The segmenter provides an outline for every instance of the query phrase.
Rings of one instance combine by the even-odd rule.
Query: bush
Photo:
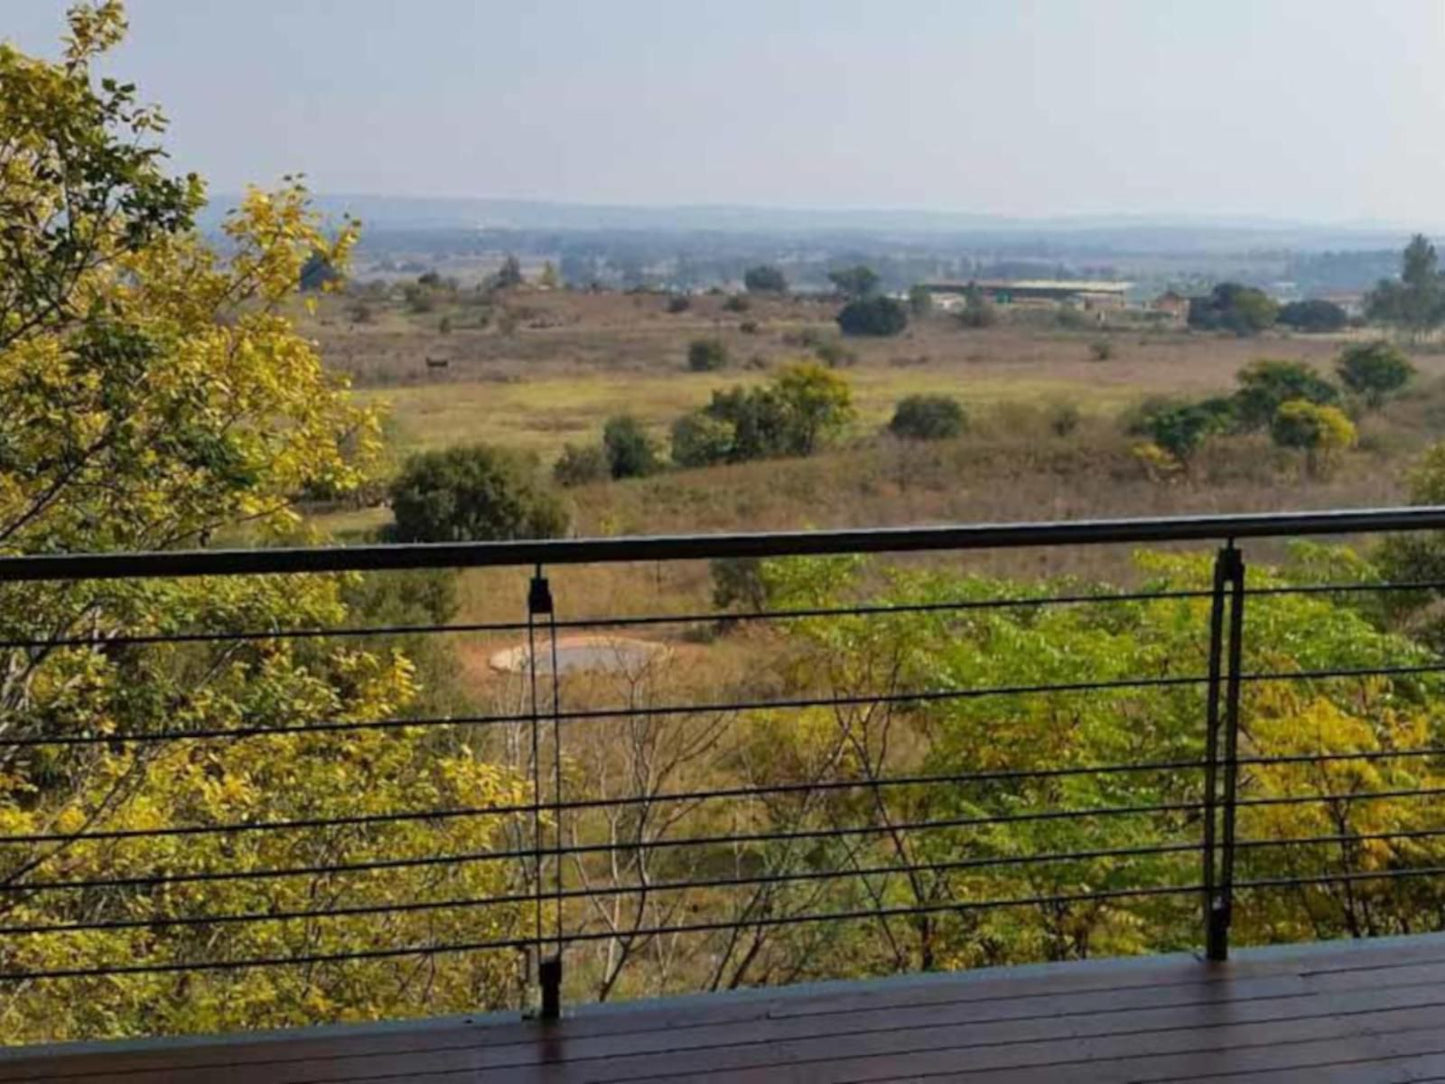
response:
[[[740,295],[732,295],[726,300],[722,306],[725,311],[732,313],[741,313],[749,311],[751,307],[751,302],[746,296]]]
[[[620,415],[607,420],[603,432],[603,450],[611,477],[617,479],[647,476],[657,472],[661,466],[654,443],[640,423],[630,415]]]
[[[836,318],[841,331],[846,335],[869,336],[892,336],[900,334],[907,326],[908,316],[906,307],[895,299],[883,296],[871,296],[849,302],[839,313]]]
[[[1082,420],[1082,413],[1076,404],[1067,402],[1060,402],[1052,405],[1048,412],[1048,424],[1051,431],[1057,437],[1064,438],[1073,434],[1078,428]]]
[[[1246,429],[1259,429],[1270,425],[1282,404],[1291,400],[1303,400],[1320,405],[1331,405],[1339,401],[1339,390],[1310,366],[1301,362],[1274,360],[1259,360],[1240,370],[1236,377],[1240,387],[1235,396],[1236,414],[1239,424]]]
[[[759,293],[781,294],[787,291],[787,281],[782,271],[774,265],[759,265],[748,269],[744,274],[744,285],[749,293]]]
[[[739,323],[739,331],[745,334],[757,334],[761,328],[756,320],[746,320]]]
[[[1288,302],[1279,309],[1277,322],[1300,332],[1311,333],[1335,332],[1344,329],[1348,323],[1348,315],[1340,305],[1322,299]]]
[[[1253,335],[1271,326],[1277,318],[1278,306],[1263,291],[1237,283],[1218,283],[1209,296],[1191,299],[1188,314],[1188,326],[1203,330],[1228,330],[1242,336]]]
[[[690,309],[691,305],[691,299],[685,295],[673,295],[669,297],[666,306],[666,311],[670,314],[676,314],[684,312]]]
[[[727,462],[731,457],[735,441],[735,429],[731,423],[702,411],[695,411],[676,420],[671,429],[671,458],[675,466],[683,468],[696,468]]]
[[[687,358],[688,368],[694,372],[713,371],[725,368],[729,362],[728,350],[722,340],[715,338],[693,340],[689,345]]]
[[[421,453],[409,458],[388,491],[395,523],[389,533],[394,541],[405,542],[491,541],[559,536],[567,530],[568,516],[560,497],[539,479],[535,460],[504,449],[481,444]]]
[[[910,288],[908,295],[908,303],[910,311],[914,317],[920,318],[929,315],[934,307],[933,295],[927,288],[921,285],[916,285]]]
[[[1113,354],[1113,345],[1108,339],[1101,339],[1090,343],[1089,350],[1091,359],[1095,361],[1106,361],[1112,358]]]
[[[736,606],[745,611],[758,612],[765,610],[768,606],[769,596],[761,558],[717,558],[710,562],[710,570],[713,582],[713,606],[719,610],[727,610]]]
[[[888,428],[894,436],[906,439],[926,440],[949,439],[960,435],[966,430],[966,415],[960,403],[949,395],[911,395],[898,402]]]
[[[818,343],[814,351],[816,356],[830,368],[838,368],[854,365],[857,360],[857,355],[836,340],[829,339]]]
[[[606,453],[600,445],[579,445],[567,444],[553,467],[553,478],[559,484],[568,487],[593,483],[610,477],[610,469]]]
[[[971,329],[981,329],[993,326],[999,321],[996,307],[975,287],[971,287],[966,295],[964,308],[956,315],[961,327]]]
[[[1388,395],[1403,388],[1414,375],[1415,369],[1403,353],[1387,341],[1377,341],[1371,343],[1353,345],[1342,351],[1336,371],[1345,387],[1364,398],[1369,407],[1378,408]]]
[[[1289,401],[1281,405],[1271,424],[1271,437],[1278,446],[1302,449],[1307,453],[1307,467],[1311,474],[1319,473],[1330,465],[1339,452],[1354,446],[1357,441],[1357,430],[1341,410],[1334,406],[1322,405],[1301,399]]]

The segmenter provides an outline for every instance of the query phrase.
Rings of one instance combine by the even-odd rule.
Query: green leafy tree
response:
[[[716,371],[727,367],[730,359],[726,344],[719,338],[694,339],[689,345],[687,355],[687,363],[690,370],[696,372]]]
[[[920,284],[916,284],[910,288],[908,295],[908,303],[911,314],[917,318],[927,317],[933,311],[934,305],[933,294],[928,288]]]
[[[815,363],[801,362],[783,367],[774,378],[770,391],[781,405],[785,416],[785,454],[811,456],[826,443],[838,436],[856,416],[849,383],[843,376]]]
[[[859,265],[852,267],[828,272],[828,278],[837,293],[844,298],[856,300],[871,296],[877,290],[880,280],[878,274],[872,269],[864,265]]]
[[[1148,419],[1146,430],[1153,442],[1179,463],[1187,465],[1209,437],[1227,431],[1233,420],[1232,403],[1217,399],[1176,405],[1153,413]]]
[[[1336,371],[1342,383],[1352,392],[1362,397],[1371,408],[1379,408],[1388,396],[1403,389],[1415,374],[1415,368],[1404,354],[1392,344],[1382,341],[1349,346],[1341,354],[1337,364]]]
[[[835,319],[844,335],[888,337],[900,334],[906,329],[908,321],[908,310],[902,303],[893,298],[875,295],[851,301],[842,308]]]
[[[488,445],[471,445],[418,453],[409,458],[390,488],[389,497],[394,519],[391,536],[397,542],[495,541],[528,538],[553,538],[566,532],[569,517],[561,500],[540,478],[536,461],[518,453]]]
[[[967,420],[962,405],[952,396],[934,394],[909,396],[899,401],[888,426],[890,432],[897,437],[922,440],[949,439],[960,435],[966,430]]]
[[[1416,234],[1402,252],[1401,276],[1398,280],[1382,279],[1366,297],[1366,314],[1369,319],[1404,330],[1412,337],[1418,337],[1438,327],[1445,318],[1445,286],[1438,268],[1438,256],[1435,248],[1424,235]]]
[[[222,252],[191,229],[202,200],[201,182],[164,173],[163,120],[128,84],[94,70],[126,30],[118,3],[76,6],[59,60],[38,59],[0,42],[0,206],[0,551],[26,553],[193,548],[222,533],[260,544],[306,539],[293,497],[309,489],[344,494],[366,481],[376,461],[377,416],[358,406],[288,319],[306,265],[318,253],[341,270],[355,230],[326,235],[299,185],[248,194],[225,222]],[[110,832],[369,814],[400,808],[525,801],[508,774],[455,747],[443,749],[410,732],[360,732],[342,742],[309,722],[394,718],[421,701],[417,666],[398,650],[341,639],[129,644],[127,638],[342,626],[368,605],[353,577],[297,576],[0,586],[0,628],[35,648],[0,647],[0,722],[12,740],[108,734],[108,743],[0,752],[0,833]],[[409,983],[415,960],[182,973],[163,969],[187,961],[325,955],[383,938],[396,944],[509,935],[517,913],[505,905],[486,915],[398,915],[384,927],[360,916],[323,923],[260,920],[229,926],[222,938],[203,916],[302,910],[346,890],[324,875],[205,882],[207,873],[349,863],[493,848],[504,818],[479,817],[475,823],[380,825],[343,836],[260,832],[81,840],[60,848],[13,844],[0,859],[4,880],[114,881],[95,891],[8,895],[0,904],[4,921],[50,926],[115,921],[114,927],[7,943],[7,971],[121,965],[157,967],[156,972],[9,985],[0,995],[0,1024],[7,1042],[270,1027],[509,1002],[514,965],[497,957],[445,961],[424,989]],[[379,904],[437,894],[500,895],[510,875],[501,865],[423,877],[402,868],[350,898]],[[289,733],[241,741],[141,742],[161,731],[286,726]]]
[[[1227,330],[1241,336],[1253,335],[1274,325],[1279,307],[1263,291],[1237,283],[1226,282],[1216,285],[1210,294],[1205,297],[1191,299],[1188,315],[1188,326],[1204,330]]]
[[[1290,302],[1280,307],[1277,322],[1298,331],[1309,333],[1324,333],[1340,331],[1348,325],[1348,315],[1341,306],[1324,299],[1310,299]]]
[[[744,285],[749,293],[762,294],[783,294],[787,292],[788,286],[786,278],[781,269],[772,265],[757,265],[746,270],[744,274]]]
[[[622,479],[646,476],[657,472],[661,467],[654,442],[639,421],[632,416],[624,414],[607,419],[603,432],[603,448],[611,478]]]
[[[1269,426],[1283,403],[1293,400],[1302,400],[1319,405],[1332,405],[1339,401],[1339,390],[1312,367],[1302,362],[1264,359],[1251,363],[1236,374],[1238,389],[1235,395],[1235,413],[1241,427],[1248,430],[1260,429]]]
[[[494,277],[494,283],[497,288],[502,289],[514,288],[523,284],[524,280],[519,259],[513,254],[508,253],[505,257],[501,266]]]
[[[960,325],[969,329],[981,329],[993,326],[998,323],[998,314],[996,306],[987,298],[979,287],[971,284],[966,291],[964,308],[956,314]]]
[[[1353,446],[1357,440],[1357,434],[1354,426],[1343,412],[1334,406],[1321,405],[1305,400],[1292,400],[1281,404],[1271,424],[1271,437],[1279,446],[1305,450],[1310,473],[1317,473],[1326,468],[1339,453]]]
[[[736,439],[736,427],[730,420],[702,411],[697,411],[678,418],[671,427],[670,457],[673,463],[681,468],[697,468],[727,462],[733,459]]]

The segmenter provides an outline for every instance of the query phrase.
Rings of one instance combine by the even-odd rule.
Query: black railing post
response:
[[[1237,757],[1243,605],[1243,561],[1232,539],[1216,555],[1212,588],[1208,656],[1203,816],[1203,898],[1206,957],[1217,962],[1227,959],[1233,888],[1234,834],[1237,790]]]
[[[561,1016],[562,950],[562,832],[560,808],[562,780],[558,658],[555,607],[548,579],[539,563],[529,584],[528,603],[528,652],[531,693],[532,761],[535,897],[535,948],[540,996],[540,1019],[555,1020]],[[537,680],[536,622],[541,615],[547,618],[552,686],[551,709],[553,720],[553,777],[551,810],[555,843],[552,859],[555,896],[554,932],[551,956],[545,956],[544,911],[544,853],[541,815],[544,804],[542,795],[541,736],[542,722]]]

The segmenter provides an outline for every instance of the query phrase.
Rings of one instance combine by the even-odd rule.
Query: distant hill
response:
[[[1126,254],[1198,252],[1211,253],[1269,250],[1320,251],[1400,248],[1408,238],[1408,230],[1371,225],[1337,226],[1285,221],[1111,216],[1022,219],[970,213],[910,210],[815,210],[721,205],[667,206],[596,205],[523,200],[322,194],[315,201],[328,216],[349,212],[374,230],[640,231],[654,233],[714,233],[805,237],[821,235],[911,239],[922,237],[945,238],[955,244],[1015,247],[1035,242],[1053,250]],[[235,204],[236,196],[217,195],[203,224],[215,225],[223,208]]]

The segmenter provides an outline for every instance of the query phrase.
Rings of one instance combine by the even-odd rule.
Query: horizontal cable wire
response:
[[[1247,588],[1244,593],[1248,596],[1277,596],[1345,593],[1402,592],[1445,589],[1445,581],[1436,580],[1374,583],[1362,582],[1323,584],[1293,585]]]
[[[1433,866],[1384,870],[1332,873],[1299,877],[1246,879],[1234,881],[1235,889],[1294,887],[1314,884],[1347,883],[1374,880],[1397,880],[1418,877],[1438,876],[1445,873],[1445,866]]]
[[[1043,864],[1055,864],[1111,858],[1131,858],[1200,852],[1199,843],[1191,842],[1083,851],[960,859],[939,862],[823,870],[803,870],[777,874],[741,875],[717,878],[566,889],[549,893],[550,899],[581,899],[666,892],[902,875]],[[535,903],[536,893],[516,893],[499,896],[460,898],[283,911],[228,913],[191,916],[134,918],[57,924],[23,924],[0,926],[0,936],[31,935],[157,927],[184,927],[353,917]]]
[[[1404,758],[1422,758],[1436,756],[1445,756],[1445,747],[1426,747],[1401,750],[1374,750],[1351,752],[1238,757],[1234,762],[1241,766],[1264,766],[1298,764],[1314,764],[1358,760],[1374,760]]]
[[[945,601],[938,602],[844,607],[797,608],[784,610],[720,611],[617,617],[592,617],[558,620],[555,627],[569,630],[702,623],[789,620],[836,616],[862,616],[1024,608],[1089,604],[1209,598],[1211,593],[1205,590],[1180,591],[1078,594],[1029,598]],[[154,634],[0,640],[0,649],[24,649],[260,641],[288,639],[424,634],[526,632],[526,621],[492,622],[259,630],[233,632]]]
[[[528,815],[543,812],[625,807],[655,803],[757,798],[776,795],[877,787],[881,788],[1097,775],[1140,773],[1203,768],[1202,761],[1176,761],[1045,769],[1021,769],[971,773],[936,774],[777,784],[760,787],[743,787],[624,796],[612,798],[583,799],[366,815],[329,819],[317,819],[271,822],[246,822],[153,829],[117,829],[119,836],[102,831],[65,835],[0,836],[0,844],[53,842],[158,835],[181,835],[359,825],[397,820],[438,819],[491,815]]]
[[[896,830],[975,826],[1041,821],[1087,816],[1106,816],[1200,810],[1203,806],[1198,801],[1137,806],[1114,806],[1037,811],[1028,813],[900,823],[889,826],[849,826],[789,833],[763,833],[665,839],[619,843],[574,845],[560,848],[526,848],[509,852],[492,852],[493,858],[584,853],[647,848],[779,841],[789,839],[840,837]],[[568,808],[566,803],[544,803],[540,805],[485,807],[360,815],[322,819],[170,827],[150,829],[116,829],[85,832],[0,836],[0,844],[71,843],[92,840],[144,838],[305,829],[479,816],[495,816],[536,810],[542,812]]]
[[[1122,679],[1104,681],[936,690],[874,695],[832,696],[690,704],[649,705],[593,709],[577,709],[548,713],[549,723],[622,718],[645,718],[700,714],[723,714],[742,711],[788,710],[825,707],[855,707],[955,701],[989,697],[1176,687],[1207,684],[1207,675]],[[217,739],[330,732],[440,726],[518,724],[531,723],[531,715],[504,714],[396,719],[369,721],[324,721],[293,726],[204,729],[99,735],[73,735],[0,738],[0,748],[63,745],[164,742],[186,739]]]
[[[1445,794],[1445,787],[1421,788],[1378,791],[1252,797],[1236,799],[1235,805],[1241,807],[1256,807],[1306,804],[1316,802],[1378,800],[1400,798],[1420,798]]]
[[[872,920],[904,916],[1126,898],[1141,898],[1198,893],[1202,884],[1175,886],[1154,886],[1083,893],[939,903],[849,911],[761,917],[729,921],[706,922],[628,929],[630,937],[666,936],[744,928],[788,926],[814,922]],[[531,939],[501,939],[466,943],[450,943],[291,956],[149,964],[124,964],[0,973],[0,982],[14,982],[50,979],[102,977],[115,975],[227,970],[461,953],[501,948],[528,949],[537,943]],[[614,931],[584,930],[564,935],[562,942],[609,940],[618,936]],[[542,938],[545,943],[556,943],[557,938]]]
[[[1280,837],[1269,839],[1254,839],[1236,840],[1234,846],[1238,848],[1261,849],[1294,846],[1325,845],[1401,839],[1432,838],[1445,837],[1445,828],[1437,829],[1406,829],[1354,834],[1338,834],[1302,837]]]

